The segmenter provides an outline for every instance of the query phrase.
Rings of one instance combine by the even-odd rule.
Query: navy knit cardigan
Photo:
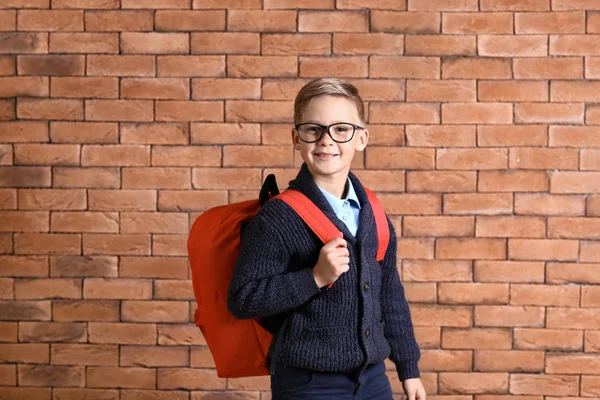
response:
[[[277,346],[276,360],[295,367],[327,372],[345,372],[390,358],[395,363],[400,380],[419,377],[418,362],[421,354],[414,335],[410,312],[396,266],[396,237],[392,224],[388,222],[390,229],[390,243],[382,263],[376,262],[377,236],[374,217],[364,189],[354,174],[349,174],[361,204],[357,236],[353,236],[335,213],[315,183],[305,163],[295,180],[290,183],[290,188],[300,191],[315,203],[344,235],[350,254],[350,270],[339,277],[330,289],[318,289],[311,270],[316,264],[323,244],[294,211],[282,201],[277,199],[268,202],[247,227],[243,235],[240,252],[230,286],[228,304],[233,315],[238,318],[264,318],[267,329],[275,334]]]

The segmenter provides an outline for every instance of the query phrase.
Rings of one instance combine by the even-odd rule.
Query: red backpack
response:
[[[257,320],[237,320],[229,311],[227,306],[229,285],[239,252],[242,228],[255,216],[265,202],[274,197],[282,200],[291,206],[324,243],[341,236],[340,232],[315,204],[300,192],[288,189],[279,195],[274,175],[269,175],[262,188],[259,199],[246,201],[213,208],[206,211],[195,220],[187,241],[188,254],[192,273],[192,280],[197,306],[195,313],[195,322],[202,332],[215,361],[218,377],[229,378],[269,375],[269,368],[266,360],[272,335],[263,328]],[[365,189],[375,216],[379,245],[377,253],[377,261],[383,260],[389,241],[389,229],[383,207],[371,191]]]

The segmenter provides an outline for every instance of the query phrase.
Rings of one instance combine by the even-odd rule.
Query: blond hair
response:
[[[294,124],[299,124],[303,114],[314,98],[321,96],[339,96],[347,98],[353,102],[356,106],[360,122],[364,124],[364,105],[357,88],[347,80],[335,78],[320,78],[311,81],[304,85],[297,95],[294,104]]]

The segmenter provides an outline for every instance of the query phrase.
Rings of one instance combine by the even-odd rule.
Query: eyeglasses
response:
[[[355,133],[356,129],[365,129],[363,127],[349,123],[337,123],[327,126],[314,123],[304,123],[295,126],[301,140],[307,143],[314,143],[320,141],[324,133],[326,131],[333,141],[339,143],[343,143],[351,141]]]

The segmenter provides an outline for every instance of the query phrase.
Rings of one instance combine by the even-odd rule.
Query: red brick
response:
[[[151,299],[153,295],[152,290],[152,284],[151,280],[132,279],[125,279],[121,278],[117,279],[87,278],[84,283],[83,290],[83,296],[87,299],[113,299],[117,300],[134,299]]]
[[[83,120],[83,100],[49,99],[18,98],[16,111],[18,118],[23,119],[54,120]]]
[[[290,166],[292,161],[292,150],[290,146],[238,146],[230,145],[223,148],[223,167],[230,167],[281,167]],[[218,166],[219,163],[215,163],[214,166]]]
[[[540,350],[570,350],[572,351],[581,350],[583,345],[583,332],[574,330],[543,329],[525,328],[515,328],[514,333],[514,340],[515,348],[519,349]]]
[[[49,79],[46,77],[21,77],[11,76],[9,77],[0,77],[0,97],[17,97],[21,96],[26,97],[47,97],[49,94]]]
[[[550,193],[568,193],[587,194],[600,192],[600,173],[594,172],[556,172],[551,174],[550,181]]]
[[[433,169],[435,164],[435,151],[432,149],[406,148],[374,147],[367,148],[367,168],[372,169]]]
[[[12,165],[15,163],[13,153],[13,146],[11,145],[0,145],[0,165]]]
[[[14,287],[14,280],[11,278],[0,278],[0,298],[2,299],[11,300],[15,298]]]
[[[600,57],[585,57],[585,77],[588,79],[600,79]],[[600,16],[600,13],[596,14]],[[600,20],[600,17],[597,19]],[[600,34],[600,27],[599,32]]]
[[[405,188],[405,180],[403,174],[398,174],[398,171],[370,170],[355,170],[354,172],[363,184],[370,189],[377,192],[403,192]]]
[[[48,142],[48,122],[0,122],[0,140],[5,143],[37,142]]]
[[[501,58],[477,58],[461,57],[459,58],[443,58],[441,66],[443,79],[508,79],[512,78],[511,71],[511,64],[510,60]]]
[[[256,124],[249,124],[241,123],[237,124],[201,123],[191,123],[191,144],[260,144],[260,125]],[[274,143],[268,143],[263,139],[263,144],[276,144]],[[289,139],[285,143],[289,143]]]
[[[473,214],[484,215],[511,214],[513,201],[512,194],[506,193],[495,193],[491,194],[477,193],[466,193],[464,194],[448,194],[444,195],[444,214],[455,215],[469,215]]]
[[[215,147],[185,146],[154,146],[152,152],[152,162],[153,166],[165,166],[196,167],[221,166],[221,149]]]
[[[261,98],[261,83],[260,79],[203,79],[199,78],[192,81],[192,98],[195,99],[253,99],[257,100]]]
[[[449,329],[445,328],[442,332],[442,345],[444,349],[493,349],[504,350],[511,349],[512,345],[512,331],[508,329],[498,328],[483,328],[461,329]]]
[[[52,364],[59,365],[86,365],[115,366],[118,364],[119,347],[115,345],[79,344],[53,344],[51,351]]]
[[[155,14],[155,27],[156,31],[220,31],[225,30],[226,24],[226,14],[224,10],[191,11],[185,10],[158,10]]]
[[[600,49],[597,48],[597,38],[593,35],[550,35],[550,56],[559,55],[588,56],[596,56],[600,55]]]
[[[442,25],[444,33],[455,34],[513,34],[513,13],[443,13]]]
[[[16,10],[2,10],[0,13],[0,31],[13,31],[17,30],[17,17]],[[20,11],[23,12],[25,11]]]
[[[586,214],[589,216],[600,216],[600,196],[586,196],[586,207],[587,209]]]
[[[508,161],[508,155],[506,150],[498,149],[477,149],[440,149],[437,151],[436,164],[437,169],[464,170],[475,169],[479,170],[492,169],[502,169],[507,167]]]
[[[11,233],[0,233],[0,255],[5,254],[14,254],[13,234]]]
[[[506,241],[502,239],[471,239],[473,238],[462,239],[442,238],[437,240],[436,253],[436,258],[441,259],[446,259],[465,260],[474,259],[495,260],[504,259],[506,251]]]
[[[119,394],[118,390],[89,389],[65,388],[58,388],[53,391],[56,400],[65,400],[88,399],[115,400],[119,400]]]
[[[88,11],[85,15],[85,27],[86,31],[110,32],[113,31],[143,31],[152,30],[154,25],[153,14],[150,10],[145,11]]]
[[[119,306],[117,301],[68,301],[53,301],[53,321],[84,321],[88,322],[101,321],[119,321]]]
[[[415,326],[435,326],[464,327],[471,326],[473,317],[471,308],[460,306],[436,306],[414,305],[410,308],[413,314],[413,322]]]
[[[546,125],[521,125],[487,126],[483,125],[478,127],[478,145],[482,147],[493,147],[508,146],[512,147],[525,146],[547,146],[547,131],[548,129]]]
[[[404,33],[413,34],[433,34],[441,32],[441,18],[439,12],[402,12],[371,10],[370,15],[371,31],[376,32]]]
[[[550,146],[563,147],[600,147],[600,141],[595,133],[598,131],[594,127],[574,126],[551,126],[549,135],[550,137]]]
[[[98,388],[129,388],[152,389],[156,388],[156,372],[154,369],[136,368],[99,367],[98,367],[87,367],[87,387]]]
[[[510,124],[513,120],[513,108],[512,104],[494,103],[447,103],[442,105],[442,124],[463,124],[467,123],[472,124]]]
[[[314,78],[325,75],[333,77],[356,78],[366,78],[368,74],[368,60],[366,56],[325,57],[311,57],[301,56],[300,59],[299,69],[301,77]]]
[[[407,176],[407,192],[469,192],[475,190],[477,177],[474,171],[408,171]]]
[[[2,322],[0,325],[0,340],[3,342],[11,342],[16,343],[18,340],[18,336],[19,326],[17,322]],[[24,322],[20,322],[21,326],[30,323]]]
[[[175,368],[160,368],[158,371],[158,378],[157,387],[160,389],[170,389],[181,388],[189,390],[221,390],[226,388],[226,379],[218,378],[214,370],[191,369]]]
[[[578,196],[539,194],[515,194],[515,214],[550,216],[554,215],[573,216],[583,216],[585,213],[585,198],[582,196]]]
[[[50,167],[14,167],[0,167],[0,187],[9,187],[13,188],[17,187],[49,187],[51,184],[51,174]]]
[[[297,57],[287,56],[229,56],[227,62],[227,72],[229,77],[293,77],[297,75],[298,67]]]
[[[83,238],[83,255],[149,255],[151,250],[150,235],[100,234],[86,234]]]
[[[51,90],[52,96],[67,98],[118,98],[118,78],[102,78],[87,77],[83,78],[61,77],[56,77],[51,79]]]
[[[170,324],[158,325],[158,341],[159,345],[171,346],[188,345],[206,346],[206,343],[199,329],[195,326],[191,324],[182,325]]]
[[[476,55],[476,37],[471,35],[458,36],[448,35],[408,35],[405,41],[405,54],[416,56],[472,56]]]
[[[157,101],[155,107],[155,121],[162,121],[170,122],[183,121],[195,121],[222,122],[224,118],[223,112],[223,102],[219,101]]]
[[[80,299],[82,283],[81,279],[68,279],[53,278],[49,279],[31,279],[17,280],[15,283],[15,299],[32,299],[36,300],[60,298],[61,299]]]
[[[18,365],[19,385],[24,386],[53,387],[81,387],[85,386],[85,367],[75,367],[43,365]]]
[[[481,35],[478,39],[478,54],[481,56],[495,57],[544,56],[548,54],[548,44],[546,36],[536,35],[521,35],[517,36],[499,35]]]
[[[78,168],[56,167],[54,171],[54,177],[53,186],[57,188],[118,188],[120,185],[120,173],[118,169],[114,168]]]
[[[520,395],[543,395],[566,396],[577,396],[579,389],[579,376],[557,375],[518,374],[511,374],[510,381],[510,393]]]
[[[120,366],[127,366],[156,367],[179,367],[189,365],[189,350],[184,347],[152,347],[130,346],[122,346],[120,353]]]
[[[600,348],[600,332],[594,331],[588,331],[586,332],[585,333],[585,340],[584,344],[586,353],[587,352],[597,352]]]
[[[407,6],[407,0],[338,0],[336,3],[336,9],[361,9],[365,8],[374,9],[397,10],[406,10]]]
[[[191,280],[156,280],[154,283],[154,299],[177,300],[194,300],[194,293]]]
[[[424,236],[424,237],[439,236],[473,236],[475,231],[475,220],[471,217],[450,217],[446,216],[424,217],[406,216],[403,221],[403,237]]]
[[[89,190],[89,209],[99,211],[155,211],[157,208],[157,193],[153,190]]]
[[[544,307],[510,306],[483,306],[476,306],[474,315],[475,321],[475,325],[479,326],[512,327],[544,327],[545,311]]]
[[[123,170],[123,188],[128,189],[190,189],[190,172],[189,168],[127,168]]]
[[[0,209],[5,210],[15,210],[17,207],[17,189],[0,189]]]
[[[468,351],[426,350],[422,352],[419,366],[421,371],[470,371],[472,367],[472,352]]]
[[[49,232],[49,217],[48,212],[40,211],[22,212],[24,211],[0,211],[0,219],[3,223],[0,227],[0,231],[5,232]]]
[[[513,102],[536,101],[549,101],[548,83],[543,81],[479,81],[478,88],[478,99],[481,101]]]
[[[406,127],[407,146],[414,147],[475,147],[475,127],[469,126],[441,126],[419,125],[411,125]],[[376,133],[379,135],[379,128]]]
[[[337,54],[368,55],[375,53],[379,55],[386,55],[384,54],[397,55],[402,54],[404,50],[404,36],[399,34],[379,33],[333,33],[333,52]]]
[[[122,8],[138,8],[147,9],[145,8],[154,9],[189,9],[191,5],[190,0],[122,0],[121,3]]]
[[[0,276],[29,277],[48,277],[48,257],[42,256],[0,256],[0,261],[3,267],[0,271]],[[12,247],[12,240],[11,242],[11,249]]]
[[[16,254],[36,255],[55,254],[80,254],[81,248],[81,236],[73,234],[25,234],[15,234],[15,250]]]
[[[189,232],[188,221],[188,216],[183,213],[153,213],[131,212],[121,213],[120,224],[120,233],[185,233]]]
[[[431,348],[436,349],[440,348],[441,336],[441,327],[415,327],[414,330],[418,343],[421,348]]]
[[[591,0],[552,0],[552,4],[553,10],[600,10],[599,5],[595,1]]]
[[[51,276],[56,277],[88,277],[92,276],[109,277],[116,277],[118,274],[118,262],[116,257],[91,257],[69,256],[55,256],[50,259]]]
[[[51,388],[39,388],[17,387],[3,387],[3,396],[8,400],[51,400],[52,396]],[[46,2],[49,0],[45,0]]]
[[[164,235],[154,234],[152,237],[152,256],[187,256],[188,253],[186,244],[188,236],[187,234],[176,235],[172,234]]]
[[[532,169],[541,169],[546,170],[550,169],[565,170],[577,169],[579,162],[579,155],[577,149],[553,149],[531,148],[518,148],[510,150],[509,168]]]
[[[17,56],[5,55],[0,57],[0,76],[6,76],[15,75],[17,70]],[[27,57],[26,55],[22,57]]]
[[[50,122],[50,133],[51,141],[57,143],[118,143],[118,123],[76,122]]]
[[[212,32],[210,33],[191,33],[191,50],[192,54],[260,54],[260,33]]]
[[[507,284],[492,284],[470,283],[440,283],[438,286],[438,302],[441,304],[507,304],[509,297],[509,289]]]
[[[157,58],[157,75],[161,77],[182,77],[207,76],[224,76],[225,72],[225,56],[159,56]]]
[[[541,13],[515,13],[515,33],[520,34],[524,33],[541,34],[547,34],[554,33],[561,34],[578,33],[583,34],[586,30],[586,19],[585,12],[555,12],[549,13],[545,12]]]
[[[508,245],[508,257],[512,260],[532,260],[565,261],[573,261],[577,259],[578,253],[578,241],[574,240],[552,240],[548,239],[544,240],[528,239],[510,239]]]
[[[476,223],[476,237],[513,237],[536,238],[543,238],[546,234],[546,220],[542,217],[516,217],[508,216],[504,217],[486,216],[478,216]]]
[[[334,9],[334,0],[264,0],[264,9],[294,9],[298,8],[321,9]],[[260,2],[258,2],[258,6],[254,7],[250,7],[248,4],[246,8],[260,8]],[[229,1],[227,0],[216,0],[222,3]],[[235,2],[236,8],[242,8],[237,6],[239,2]],[[200,0],[194,0],[196,2]]]
[[[475,352],[474,367],[475,371],[520,372],[542,372],[544,368],[545,355],[543,351],[508,351],[482,350]]]
[[[479,175],[479,181],[478,190],[482,192],[535,192],[548,190],[548,177],[546,171],[533,171],[507,170],[505,171],[482,171]]]
[[[120,277],[158,278],[179,279],[187,279],[189,267],[185,259],[175,258],[159,258],[155,259],[142,257],[121,257],[120,268]]]
[[[582,288],[581,301],[581,307],[600,307],[600,292],[597,286],[586,286]]]
[[[580,170],[600,170],[600,150],[596,149],[587,149],[581,150],[580,157]]]
[[[143,99],[175,99],[184,100],[190,98],[190,88],[189,79],[179,78],[122,78],[120,86],[120,98]]]
[[[123,344],[141,345],[145,344],[150,345],[155,345],[157,340],[157,327],[153,324],[133,324],[121,322],[115,323],[89,322],[89,343],[96,343]]]
[[[511,285],[511,305],[519,305],[558,306],[578,306],[580,299],[578,287],[561,286],[551,285],[517,285]]]
[[[369,71],[370,78],[403,78],[426,79],[439,79],[441,70],[440,63],[440,59],[435,57],[403,57],[373,56],[370,58]]]
[[[387,102],[385,103],[374,103],[370,105],[370,122],[377,123],[394,123],[417,124],[439,124],[440,120],[440,113],[438,105],[434,104],[420,103],[410,103],[412,104]]]
[[[600,367],[600,360],[596,355],[569,354],[552,353],[548,354],[546,372],[552,374],[594,374]]]
[[[122,53],[127,54],[185,54],[189,52],[190,48],[189,34],[185,33],[169,33],[147,32],[142,33],[134,32],[121,32],[120,49]]]
[[[583,78],[583,62],[582,58],[571,57],[557,58],[537,58],[514,58],[513,63],[514,77],[517,79],[579,79]]]
[[[15,150],[15,164],[30,165],[78,165],[80,158],[80,145],[52,144],[18,144],[14,146]]]
[[[296,11],[250,10],[229,10],[227,17],[227,27],[229,31],[262,32],[296,32],[296,21],[297,15]]]
[[[122,320],[129,322],[180,322],[178,323],[187,322],[189,318],[189,303],[180,301],[137,301],[131,300],[122,302]]]
[[[16,301],[13,300],[9,301],[0,301],[1,308],[0,309],[0,316],[3,321],[17,321],[21,322],[27,320],[49,321],[51,318],[51,306],[50,301]]]
[[[480,0],[480,11],[550,11],[550,0]]]
[[[149,100],[86,100],[86,120],[97,121],[110,121],[143,122],[152,121],[154,112],[153,107],[153,102]]]
[[[10,32],[0,32],[0,41],[4,44],[0,50],[0,54],[31,54],[48,53],[48,33],[32,33]]]
[[[368,15],[365,11],[299,11],[298,16],[298,32],[368,32],[369,28]]]
[[[600,223],[600,218],[580,218],[558,217],[551,217],[548,221],[548,236],[552,238],[568,238],[591,239],[597,238],[598,226]]]
[[[289,123],[291,117],[293,113],[293,102],[289,101],[227,101],[225,108],[226,118],[226,122],[284,122]]]
[[[87,56],[87,66],[86,71],[88,76],[155,76],[155,56],[119,55],[94,55],[92,54]]]
[[[436,283],[408,283],[404,282],[403,284],[406,298],[409,303],[417,302],[422,303],[436,303]]]
[[[296,33],[292,34],[263,34],[261,37],[261,47],[263,55],[325,55],[331,53],[331,36],[328,34],[311,34]]]
[[[119,0],[52,0],[52,8],[74,8],[81,9],[79,8],[88,9],[110,9],[119,8]]]
[[[440,393],[444,394],[461,393],[471,394],[478,393],[497,393],[499,394],[508,392],[509,382],[509,377],[508,373],[485,373],[481,372],[463,373],[443,372],[439,374]]]
[[[179,123],[167,123],[159,124],[155,123],[147,124],[121,124],[120,143],[125,144],[185,144],[189,143],[189,130],[187,124]]]
[[[414,101],[435,102],[459,102],[476,101],[477,97],[476,81],[466,80],[412,80],[406,82],[406,92],[407,90],[406,100],[410,102]]]
[[[49,49],[50,53],[118,53],[118,35],[115,33],[91,33],[83,32],[81,33],[54,33],[50,34]]]
[[[83,31],[84,27],[84,20],[83,11],[42,10],[20,10],[17,16],[17,27],[19,31],[50,31]]]
[[[577,101],[592,102],[600,101],[600,97],[598,94],[598,90],[600,90],[600,82],[585,82],[553,81],[551,85],[551,101],[556,102],[573,102]]]
[[[4,386],[17,386],[17,365],[0,365],[0,383]],[[9,398],[12,396],[4,391],[3,395]]]
[[[439,214],[441,207],[441,200],[440,196],[433,194],[390,194],[380,193],[378,196],[387,212],[393,215],[405,214],[412,215],[434,215]]]

